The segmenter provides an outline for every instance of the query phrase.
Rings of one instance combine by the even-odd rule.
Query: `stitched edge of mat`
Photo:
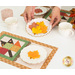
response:
[[[57,48],[53,46],[42,43],[36,41],[23,37],[13,34],[12,34],[8,32],[3,31],[3,32],[0,33],[0,37],[1,36],[4,34],[5,34],[15,37],[25,40],[38,44],[49,48],[53,49],[43,64],[40,69],[45,69],[53,57],[56,52],[58,48]],[[11,61],[2,57],[0,57],[0,61],[2,61],[9,64],[17,67],[21,69],[30,69],[30,68],[15,62],[16,61]]]

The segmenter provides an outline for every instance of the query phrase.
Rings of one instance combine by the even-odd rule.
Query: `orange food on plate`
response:
[[[75,30],[75,23],[72,28]]]
[[[38,22],[34,23],[33,21],[32,25],[29,25],[29,27],[32,31],[32,33],[37,34],[43,33],[47,33],[48,26],[45,25],[43,21],[42,22]]]
[[[35,9],[35,13],[41,13],[44,12],[40,9]]]
[[[0,48],[2,48],[1,46]]]
[[[30,24],[29,27],[32,31],[32,28],[38,26],[34,21],[31,26]]]
[[[29,56],[31,60],[32,59],[40,58],[40,56],[38,50],[34,51],[33,52],[31,51],[28,52],[28,58]]]

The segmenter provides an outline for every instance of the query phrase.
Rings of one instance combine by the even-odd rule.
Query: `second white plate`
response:
[[[21,59],[25,62],[26,62],[30,64],[35,64],[40,63],[45,60],[47,56],[47,52],[43,47],[36,45],[31,45],[27,47],[22,50],[20,54]],[[30,59],[30,57],[28,57],[28,52],[30,51],[34,52],[32,51],[35,51],[38,50],[40,57],[41,58],[34,59]]]
[[[35,11],[34,15],[42,15],[46,13],[47,12],[47,8],[39,6],[40,7],[35,7],[35,9],[41,9],[43,11],[40,13],[36,13]]]

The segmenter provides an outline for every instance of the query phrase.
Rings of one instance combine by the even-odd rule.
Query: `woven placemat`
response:
[[[16,35],[15,35],[4,31],[0,33],[0,37],[4,34],[8,35],[19,38],[25,40],[26,40],[33,43],[46,47],[52,49],[51,53],[49,55],[43,64],[40,69],[45,69],[53,57],[56,52],[58,48],[57,48],[53,46],[42,43],[36,41],[23,37]],[[9,64],[19,68],[22,69],[32,69],[28,67],[15,62],[16,61],[13,61],[6,59],[2,57],[0,57],[0,61],[2,61]]]

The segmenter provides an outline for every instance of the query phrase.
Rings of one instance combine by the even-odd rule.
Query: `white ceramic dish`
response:
[[[72,24],[67,22],[62,22],[59,24],[59,28],[58,28],[60,33],[65,36],[68,37],[70,37],[74,35],[74,30],[73,32]]]
[[[37,36],[35,37],[43,36],[47,35],[51,30],[52,29],[52,25],[49,24],[51,23],[47,20],[43,18],[36,18],[38,19],[34,19],[29,22],[26,26],[26,29],[27,33],[31,35],[32,36]],[[48,26],[47,33],[43,34],[44,33],[34,35],[32,32],[33,31],[29,28],[29,24],[30,25],[34,22],[41,22],[44,21],[45,25]]]
[[[41,9],[43,11],[40,13],[36,13],[35,11],[34,15],[42,15],[46,13],[47,12],[47,8],[40,6],[39,7],[35,7],[35,9]]]
[[[35,64],[40,63],[46,59],[47,55],[47,51],[43,48],[41,46],[35,45],[31,45],[25,48],[21,51],[20,56],[23,61],[28,63],[31,64]],[[28,57],[28,52],[31,51],[35,51],[38,50],[40,57],[41,58],[34,59],[30,59],[30,57]]]
[[[16,17],[8,17],[10,18],[6,18],[5,21],[6,24],[9,25],[17,24],[18,21]]]

